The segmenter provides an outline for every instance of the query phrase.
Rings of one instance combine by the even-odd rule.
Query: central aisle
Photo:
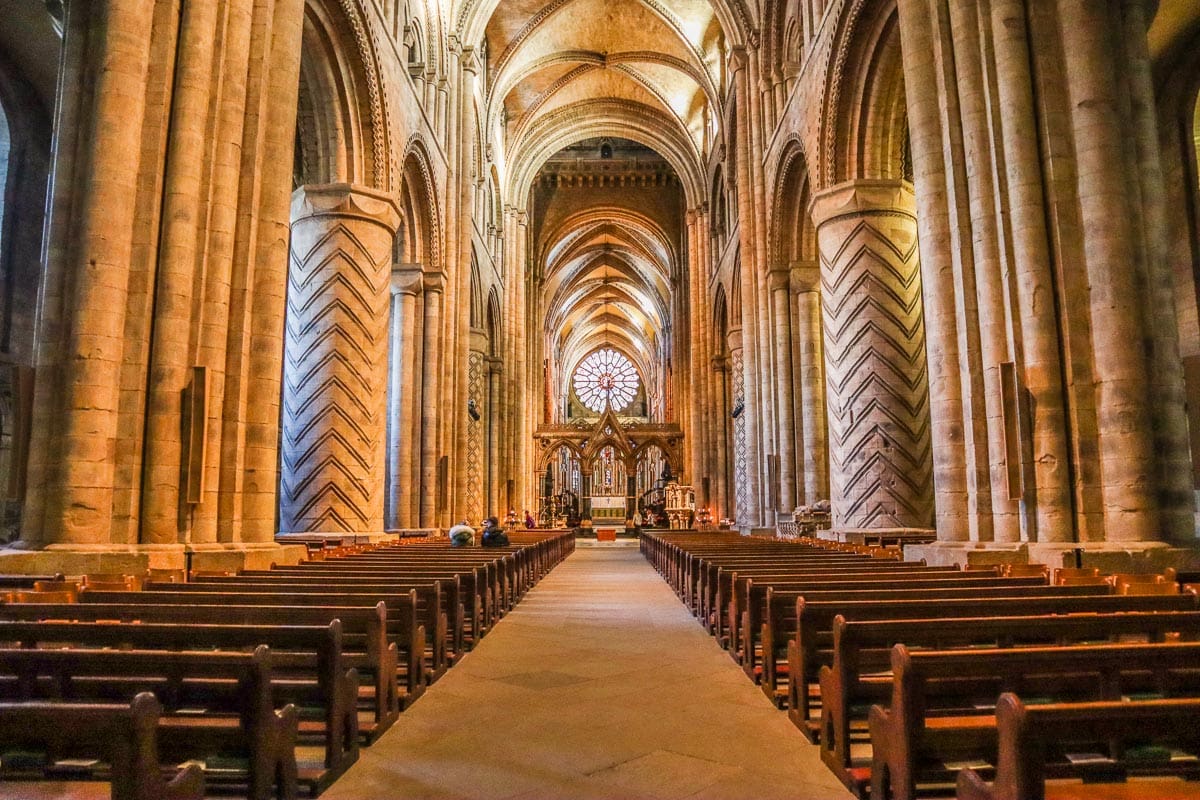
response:
[[[702,629],[634,546],[581,547],[528,594],[467,657],[424,695],[378,742],[362,751],[361,760],[321,797],[331,800],[378,798],[717,798],[808,798],[826,800],[851,797],[821,763],[818,753]]]

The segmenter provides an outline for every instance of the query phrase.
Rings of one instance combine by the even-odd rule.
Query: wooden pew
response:
[[[815,596],[814,592],[840,592],[869,591],[882,600],[888,591],[940,591],[961,596],[967,592],[982,591],[997,592],[1022,588],[1049,588],[1041,578],[1003,578],[984,572],[967,573],[959,572],[930,578],[905,574],[895,575],[852,577],[835,576],[815,581],[797,578],[783,578],[759,585],[750,577],[738,579],[728,613],[731,644],[730,649],[749,677],[757,682],[761,679],[758,651],[764,619],[767,613],[767,593],[787,604],[792,597]]]
[[[851,579],[856,576],[908,576],[932,578],[941,576],[954,577],[964,574],[953,567],[928,567],[918,562],[886,562],[878,565],[857,560],[852,562],[785,566],[754,567],[746,566],[729,567],[709,566],[709,577],[702,583],[699,603],[702,616],[710,631],[721,637],[726,634],[725,621],[729,618],[728,607],[735,593],[737,581],[744,578],[760,578],[769,583],[773,579],[821,580],[844,575]]]
[[[443,543],[438,545],[422,545],[391,548],[328,560],[338,564],[356,563],[389,564],[400,567],[436,563],[460,564],[465,569],[478,565],[486,565],[495,572],[499,592],[497,600],[505,608],[511,607],[532,586],[536,579],[535,559],[522,548],[450,548],[448,544]]]
[[[1122,746],[1151,740],[1179,745],[1190,756],[1200,755],[1200,700],[1186,699],[1025,706],[1015,694],[1005,692],[996,703],[998,750],[995,782],[989,786],[975,769],[963,769],[957,777],[957,800],[1196,800],[1200,795],[1195,759],[1178,763],[1169,756],[1164,760],[1125,758]],[[1068,759],[1054,759],[1068,747],[1079,753],[1081,746],[1105,750],[1110,759],[1074,768]],[[1047,786],[1047,780],[1073,773],[1082,778],[1085,783]],[[1127,773],[1170,775],[1164,779],[1123,782]]]
[[[316,713],[300,711],[299,732],[303,738],[314,737],[324,749],[323,767],[298,770],[299,780],[319,794],[358,759],[358,677],[355,669],[343,667],[341,620],[334,620],[323,626],[276,626],[158,623],[115,624],[104,622],[42,622],[0,621],[0,646],[30,648],[57,646],[145,650],[188,650],[212,648],[221,651],[253,650],[264,644],[271,648],[274,707],[293,705],[298,709],[312,709]]]
[[[919,783],[951,782],[957,770],[948,763],[983,759],[995,764],[996,740],[995,700],[1003,690],[1047,698],[1052,702],[1117,701],[1126,695],[1155,690],[1178,697],[1200,698],[1200,643],[1174,643],[943,651],[911,651],[903,644],[892,650],[893,689],[889,706],[873,705],[868,718],[872,751],[871,800],[913,800]]]
[[[373,721],[359,724],[368,742],[373,741],[394,723],[402,707],[407,707],[422,695],[427,685],[423,654],[426,636],[414,617],[409,622],[413,631],[404,649],[404,660],[399,657],[396,641],[388,641],[388,610],[383,602],[370,607],[325,606],[160,605],[142,602],[125,604],[86,603],[54,605],[0,604],[0,620],[62,620],[153,623],[177,625],[209,624],[214,620],[222,620],[223,624],[250,626],[265,632],[275,626],[298,625],[326,625],[336,619],[342,626],[343,658],[346,668],[354,668],[367,685],[360,687],[360,700],[364,700],[373,714]]]
[[[192,582],[184,586],[166,585],[148,591],[182,594],[191,593],[209,594],[220,593],[290,596],[318,592],[324,596],[342,594],[352,597],[360,604],[382,601],[392,607],[411,591],[417,592],[417,616],[428,632],[432,629],[442,637],[429,641],[433,680],[439,679],[446,669],[465,653],[464,636],[464,609],[460,599],[460,587],[457,578],[425,580],[415,580],[401,577],[385,582],[339,585],[304,579],[286,580],[233,577]]]
[[[477,566],[468,571],[431,567],[397,569],[393,565],[364,562],[343,563],[336,559],[292,567],[276,567],[269,570],[244,570],[237,577],[204,580],[204,583],[225,584],[272,581],[289,582],[311,581],[318,584],[338,587],[384,583],[400,585],[409,580],[424,581],[457,579],[464,623],[463,647],[468,650],[483,636],[486,628],[492,624],[494,594],[488,581],[486,565]]]
[[[899,600],[863,599],[852,601],[797,598],[790,614],[783,614],[783,603],[771,607],[771,625],[786,626],[773,631],[763,626],[764,656],[775,653],[780,641],[786,642],[787,662],[786,675],[772,674],[771,681],[778,685],[785,680],[789,719],[815,742],[820,730],[810,723],[812,707],[810,689],[818,680],[819,667],[832,664],[832,640],[834,619],[839,615],[849,620],[925,619],[934,618],[1007,616],[1085,613],[1192,611],[1200,609],[1195,595],[1179,595],[1171,597],[1146,597],[1075,594],[1081,590],[1091,591],[1093,587],[1049,587],[1042,596],[1015,598],[973,597],[930,600],[911,599]],[[764,667],[764,689],[768,687],[767,671]]]
[[[707,556],[693,554],[682,584],[685,603],[695,603],[702,609],[712,610],[723,607],[724,598],[728,598],[731,590],[731,576],[736,573],[767,572],[773,573],[792,572],[834,572],[838,571],[883,572],[911,569],[957,572],[955,567],[928,567],[921,562],[881,561],[858,555],[824,553],[818,556],[809,554],[788,554],[746,557],[734,557],[716,554]]]
[[[107,763],[112,800],[202,800],[205,790],[203,771],[195,764],[186,766],[168,779],[163,775],[168,766],[161,762],[158,753],[158,729],[162,707],[152,693],[144,692],[136,695],[129,705],[41,702],[19,703],[0,703],[0,749],[43,752],[49,765],[60,759],[95,759]],[[39,776],[0,774],[0,796],[12,797],[22,789],[13,779]]]
[[[903,620],[850,621],[839,615],[834,620],[832,665],[820,667],[819,678],[821,703],[820,744],[823,761],[848,785],[858,785],[864,771],[852,772],[850,740],[853,723],[867,723],[867,709],[872,703],[885,702],[891,690],[890,653],[892,646],[902,643],[911,648],[950,649],[977,647],[1057,646],[1120,641],[1135,637],[1141,641],[1159,643],[1176,634],[1186,641],[1200,640],[1200,611],[1180,612],[1122,612],[1107,614],[1059,614],[999,617],[927,618]]]
[[[405,629],[414,618],[425,631],[426,640],[422,650],[428,660],[426,673],[430,682],[437,680],[448,667],[449,634],[446,615],[442,610],[443,594],[431,588],[424,593],[424,603],[420,592],[414,597],[412,590],[395,589],[388,593],[377,592],[367,593],[334,590],[316,591],[309,587],[293,591],[284,591],[278,588],[264,587],[259,591],[248,591],[243,588],[218,590],[205,586],[181,590],[179,586],[165,586],[138,592],[88,592],[80,598],[82,603],[136,603],[166,605],[224,605],[329,606],[373,607],[384,601],[388,614],[389,638],[403,650],[411,640],[412,631]]]
[[[290,705],[278,710],[273,705],[269,648],[260,645],[254,653],[84,650],[76,649],[41,650],[0,648],[0,697],[12,701],[58,699],[73,702],[83,698],[111,702],[129,701],[140,692],[153,691],[163,705],[165,716],[160,720],[159,746],[165,760],[175,762],[231,753],[246,761],[245,772],[229,778],[246,787],[246,796],[252,800],[295,797],[297,792],[296,748],[298,728],[297,708]],[[210,769],[205,774],[210,785],[219,781]]]
[[[425,554],[385,550],[362,555],[297,565],[293,567],[281,568],[293,573],[325,569],[390,569],[397,575],[437,573],[458,576],[459,580],[481,595],[480,601],[484,604],[480,612],[486,624],[491,624],[510,609],[524,591],[517,588],[519,579],[515,571],[518,562],[511,558],[487,558],[469,557],[450,559],[440,552]],[[486,592],[479,588],[479,578],[472,575],[479,570],[483,571]]]

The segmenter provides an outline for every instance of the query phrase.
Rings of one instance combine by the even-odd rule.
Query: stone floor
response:
[[[361,760],[323,796],[323,800],[382,798],[717,798],[808,798],[826,800],[851,797],[822,765],[817,753],[688,614],[676,597],[633,547],[583,547],[545,578],[459,665],[454,667],[378,742],[362,751]]]

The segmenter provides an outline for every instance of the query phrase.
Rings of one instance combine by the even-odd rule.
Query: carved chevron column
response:
[[[929,527],[933,521],[932,466],[927,368],[914,195],[909,184],[897,181],[854,181],[828,190],[814,197],[813,214],[820,252],[834,527],[851,528]]]
[[[280,532],[382,532],[383,526],[388,366],[388,339],[393,236],[399,219],[395,203],[385,195],[363,187],[335,184],[303,187],[293,195],[291,244],[285,348],[280,515]]]

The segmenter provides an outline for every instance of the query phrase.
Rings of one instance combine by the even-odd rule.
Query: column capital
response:
[[[900,214],[910,217],[916,216],[916,203],[913,185],[903,180],[853,180],[831,187],[815,194],[809,210],[814,223],[817,227],[841,217],[876,214]]]
[[[489,340],[486,332],[482,329],[471,327],[469,330],[469,342],[468,349],[485,357],[489,349]]]
[[[726,365],[727,358],[723,356],[716,356],[711,359],[711,367],[714,372],[719,373],[725,372],[727,369],[727,363]]]
[[[484,361],[489,375],[499,375],[503,373],[503,358],[492,356],[486,356]]]
[[[786,291],[790,288],[791,280],[791,273],[789,269],[785,267],[777,267],[769,270],[767,274],[768,280],[768,287],[771,292],[782,291]]]
[[[793,262],[790,271],[790,289],[795,294],[801,294],[820,291],[820,265],[818,261]]]
[[[478,56],[476,50],[473,46],[465,46],[461,48],[460,59],[460,63],[464,71],[468,72],[473,76],[477,76],[480,70],[480,65]]]
[[[726,334],[726,338],[728,346],[731,352],[742,349],[743,345],[743,332],[741,326],[729,329]]]
[[[426,293],[441,293],[444,291],[446,282],[445,273],[441,271],[431,271],[423,273],[423,288]]]
[[[747,67],[749,62],[749,54],[746,46],[742,45],[737,45],[730,49],[730,71],[735,74]]]
[[[394,231],[399,224],[400,216],[398,204],[392,196],[379,190],[355,184],[341,183],[326,184],[311,184],[302,186],[293,192],[290,217],[292,222],[311,217],[326,216],[350,217],[377,223]]]
[[[423,288],[424,274],[420,265],[414,264],[393,264],[391,276],[391,291],[393,295],[402,294],[419,295]]]

